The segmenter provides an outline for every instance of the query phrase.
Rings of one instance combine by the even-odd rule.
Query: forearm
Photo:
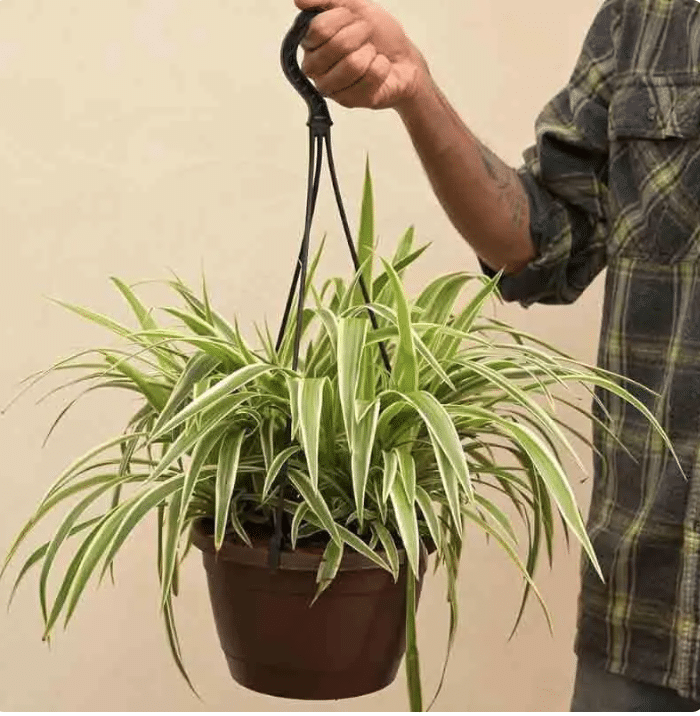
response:
[[[521,181],[515,170],[504,163],[470,132],[434,82],[428,76],[411,98],[396,108],[407,129],[437,197],[454,226],[486,264],[495,270],[504,269],[506,273],[518,272],[536,255],[530,232],[529,202]]]

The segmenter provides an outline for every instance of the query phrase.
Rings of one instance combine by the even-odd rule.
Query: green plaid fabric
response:
[[[662,395],[658,400],[641,390],[632,390],[654,412],[671,437],[688,478],[687,482],[638,411],[601,394],[613,431],[630,452],[630,456],[605,431],[594,430],[594,440],[604,459],[597,458],[588,527],[607,582],[601,583],[586,560],[583,564],[576,651],[612,672],[675,689],[682,695],[700,701],[700,196],[700,4],[694,0],[606,0],[595,17],[568,85],[549,102],[536,120],[536,143],[523,152],[524,163],[518,170],[530,198],[532,234],[539,254],[521,273],[503,278],[502,296],[527,306],[533,303],[561,304],[573,302],[603,268],[607,268],[599,364],[647,386]],[[594,405],[597,416],[606,419],[603,411]]]

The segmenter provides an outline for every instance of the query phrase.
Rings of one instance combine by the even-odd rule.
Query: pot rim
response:
[[[192,544],[202,551],[205,555],[211,555],[216,559],[235,563],[247,566],[269,568],[268,559],[269,550],[267,544],[252,547],[236,544],[226,539],[217,553],[213,535],[204,526],[205,518],[199,518],[194,521],[191,536]],[[290,571],[304,571],[317,572],[322,560],[322,552],[316,553],[297,548],[293,551],[282,551],[280,555],[280,569]],[[387,571],[368,558],[350,548],[345,551],[338,571],[378,570]],[[404,549],[398,549],[400,567],[406,562],[406,554]],[[379,552],[380,556],[385,557],[385,553]]]

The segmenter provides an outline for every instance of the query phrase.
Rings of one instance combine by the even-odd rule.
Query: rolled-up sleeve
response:
[[[608,189],[608,111],[616,66],[615,37],[620,17],[622,0],[607,0],[598,12],[589,31],[569,82],[544,108],[535,121],[536,142],[523,152],[524,163],[517,169],[529,201],[531,234],[536,250],[535,258],[518,273],[503,275],[500,284],[501,296],[507,301],[517,301],[526,307],[535,303],[566,304],[575,301],[607,263],[606,249],[609,230]],[[482,269],[489,277],[496,273],[480,260]]]

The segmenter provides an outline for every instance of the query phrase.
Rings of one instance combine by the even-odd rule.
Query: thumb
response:
[[[317,9],[322,10],[326,10],[340,5],[343,3],[332,0],[294,0],[296,6],[301,10]]]
[[[366,5],[365,0],[294,0],[297,7],[301,10],[317,9],[322,11],[342,7],[352,11],[356,11]]]

